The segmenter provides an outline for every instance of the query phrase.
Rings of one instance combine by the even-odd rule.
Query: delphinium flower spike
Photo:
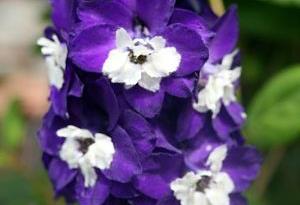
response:
[[[53,26],[46,29],[45,36],[37,40],[48,67],[50,87],[50,106],[37,136],[43,153],[43,162],[54,188],[56,197],[64,197],[67,203],[77,203],[84,205],[241,205],[246,203],[243,193],[258,174],[261,159],[256,149],[245,144],[241,131],[246,115],[235,94],[238,87],[241,71],[239,51],[237,47],[238,27],[236,7],[232,5],[223,16],[219,17],[212,12],[205,0],[150,0],[92,0],[51,0]]]

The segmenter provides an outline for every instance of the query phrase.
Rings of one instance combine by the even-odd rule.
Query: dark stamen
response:
[[[130,61],[131,62],[135,64],[143,64],[147,61],[147,57],[146,55],[142,55],[136,56],[134,55],[133,51],[129,51],[129,55]]]
[[[136,16],[134,19],[133,25],[135,26],[133,27],[141,26],[143,28],[147,27],[146,26],[144,22],[138,17]]]
[[[210,183],[211,179],[211,177],[209,176],[202,176],[202,178],[197,182],[196,187],[196,191],[200,192],[204,192],[205,189],[209,188]]]
[[[88,151],[89,146],[95,143],[94,139],[88,138],[86,139],[78,139],[78,143],[79,141],[80,146],[79,150],[84,154]]]

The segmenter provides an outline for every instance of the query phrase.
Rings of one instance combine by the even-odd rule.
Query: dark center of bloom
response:
[[[142,55],[136,56],[134,55],[133,51],[131,51],[129,52],[129,56],[130,62],[131,62],[135,64],[141,64],[141,65],[145,63],[147,61],[147,57],[146,55]]]
[[[88,138],[86,139],[78,139],[79,145],[80,145],[79,150],[84,154],[86,154],[88,150],[89,146],[95,143],[94,139]]]
[[[205,189],[209,188],[210,183],[211,181],[211,177],[209,176],[203,175],[205,176],[201,176],[203,177],[197,182],[196,187],[196,191],[200,192],[204,192]]]
[[[137,16],[133,19],[133,26],[138,36],[144,36],[147,29],[147,27],[145,23]]]

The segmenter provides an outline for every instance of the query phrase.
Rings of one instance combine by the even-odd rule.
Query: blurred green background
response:
[[[238,6],[241,26],[240,47],[243,58],[243,73],[241,81],[240,99],[247,108],[248,120],[244,130],[248,142],[258,146],[263,154],[265,159],[261,174],[247,194],[251,205],[300,205],[300,74],[300,0],[224,0],[225,7],[235,2]],[[40,154],[36,140],[36,131],[39,126],[42,115],[48,107],[46,100],[47,88],[44,67],[40,58],[36,53],[34,45],[43,28],[48,23],[45,19],[49,14],[49,8],[46,1],[36,0],[0,0],[0,23],[3,29],[0,34],[0,173],[0,205],[53,205],[64,204],[63,200],[53,201],[51,186],[40,162]]]

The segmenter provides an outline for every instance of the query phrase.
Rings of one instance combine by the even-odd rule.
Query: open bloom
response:
[[[152,118],[158,114],[162,105],[165,93],[185,98],[191,96],[193,88],[194,82],[191,78],[195,72],[199,72],[202,66],[208,57],[208,51],[204,43],[200,34],[193,28],[200,25],[190,26],[180,21],[180,19],[186,19],[186,14],[173,8],[175,1],[168,0],[163,3],[159,0],[147,1],[149,0],[123,1],[100,1],[81,2],[79,7],[78,14],[80,21],[80,25],[76,30],[75,35],[70,44],[70,57],[76,65],[85,71],[91,72],[102,73],[107,76],[114,83],[121,83],[125,85],[124,94],[126,100],[133,108],[147,118]]]
[[[204,112],[211,111],[214,118],[218,114],[221,108],[222,102],[227,106],[232,102],[236,101],[235,92],[235,87],[234,83],[239,79],[241,72],[241,67],[238,67],[231,69],[235,55],[237,54],[237,50],[232,53],[225,56],[220,64],[214,64],[206,63],[203,68],[200,72],[199,82],[199,86],[205,87],[199,91],[198,96],[197,102],[193,102],[193,108],[200,112]]]
[[[110,51],[109,55],[103,66],[103,73],[109,76],[112,82],[124,83],[126,86],[130,87],[137,84],[146,89],[153,92],[159,90],[162,77],[165,77],[176,71],[181,61],[181,57],[174,47],[166,47],[166,41],[163,37],[159,36],[152,38],[147,37],[145,38],[138,38],[132,39],[129,34],[123,28],[116,30],[116,44],[117,48]]]
[[[234,189],[234,185],[232,180],[229,175],[225,172],[221,172],[222,163],[225,158],[227,154],[227,147],[224,145],[215,149],[210,155],[207,160],[206,165],[210,166],[210,170],[200,170],[196,173],[190,172],[188,173],[182,178],[177,179],[171,183],[171,188],[174,192],[175,197],[181,202],[181,205],[194,205],[198,204],[211,205],[216,205],[220,204],[225,205],[230,205],[229,195]]]
[[[86,187],[93,187],[97,180],[97,175],[94,167],[98,168],[102,170],[110,168],[111,162],[112,162],[115,151],[114,145],[109,137],[103,134],[97,133],[94,135],[88,130],[78,128],[74,126],[68,126],[57,131],[57,136],[65,138],[65,141],[61,148],[59,154],[61,159],[67,162],[70,169],[79,168],[84,176],[84,183]]]

